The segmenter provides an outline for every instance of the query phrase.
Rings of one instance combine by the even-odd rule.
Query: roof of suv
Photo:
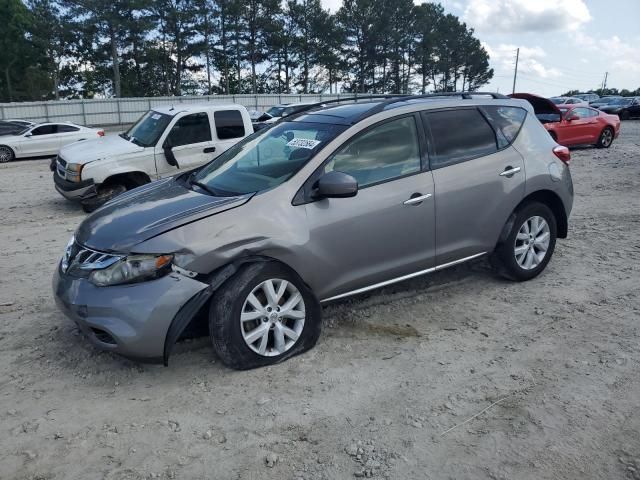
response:
[[[215,111],[223,109],[227,110],[232,109],[239,109],[242,107],[237,104],[229,103],[204,103],[190,104],[178,103],[174,105],[151,106],[151,110],[156,112],[172,116],[182,112],[191,113],[200,112],[204,110]]]
[[[455,101],[456,105],[465,104],[470,100],[476,100],[473,104],[489,102],[493,102],[497,100],[506,101],[510,103],[520,103],[508,97],[498,94],[477,93],[473,92],[467,92],[447,94],[387,96],[368,100],[366,98],[355,103],[328,105],[320,103],[312,105],[310,109],[288,117],[288,121],[295,121],[338,124],[343,125],[352,125],[367,117],[380,112],[402,107],[413,104],[428,104],[439,107],[444,106]],[[347,101],[356,99],[343,99]]]

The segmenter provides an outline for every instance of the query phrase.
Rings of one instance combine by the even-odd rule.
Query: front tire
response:
[[[297,275],[282,264],[267,261],[245,265],[216,291],[210,307],[209,328],[214,350],[226,366],[242,370],[276,364],[313,347],[321,332],[321,307],[312,292]]]
[[[110,200],[127,191],[127,187],[125,185],[118,183],[113,183],[99,187],[98,194],[94,197],[81,203],[83,210],[87,213],[91,213]]]
[[[516,211],[509,234],[503,242],[498,245],[492,256],[492,262],[498,273],[507,278],[516,281],[526,281],[534,278],[544,270],[553,255],[557,236],[557,226],[555,216],[548,206],[538,202],[534,202],[525,205]]]
[[[606,127],[601,133],[598,139],[596,146],[599,148],[608,148],[612,145],[614,137],[614,130],[610,127]]]
[[[15,154],[11,148],[7,146],[2,145],[1,147],[0,145],[0,163],[6,163],[14,160],[15,158]]]

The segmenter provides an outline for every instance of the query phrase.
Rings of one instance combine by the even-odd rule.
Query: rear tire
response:
[[[7,146],[1,145],[0,148],[0,163],[6,163],[14,160],[15,158],[15,154],[11,148]]]
[[[116,183],[104,185],[99,187],[97,196],[85,201],[81,203],[83,210],[87,213],[91,213],[103,205],[110,200],[127,191],[127,187],[124,184]]]
[[[533,202],[520,207],[515,213],[515,217],[512,223],[511,229],[505,240],[497,246],[491,258],[491,262],[498,273],[511,280],[518,281],[525,281],[534,278],[544,270],[553,255],[557,236],[557,225],[555,217],[550,208],[543,203]]]
[[[225,365],[234,369],[243,370],[275,364],[308,350],[314,346],[321,332],[321,306],[311,291],[296,274],[283,265],[274,261],[253,263],[242,266],[239,271],[217,290],[212,300],[209,317],[209,329],[214,350]],[[269,282],[275,295],[269,300],[268,293]]]
[[[610,127],[606,127],[601,133],[598,139],[596,146],[599,148],[608,148],[612,145],[614,137],[614,130]]]

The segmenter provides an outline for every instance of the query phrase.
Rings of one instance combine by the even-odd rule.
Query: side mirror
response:
[[[23,136],[27,138],[32,137],[32,133],[30,132],[27,133]]]
[[[173,155],[172,147],[168,141],[165,141],[164,146],[163,144],[163,149],[166,161],[172,166],[177,167],[175,168],[180,168],[177,160],[174,154]]]
[[[343,198],[352,197],[356,195],[358,191],[358,184],[356,179],[352,176],[340,171],[332,171],[321,176],[317,182],[317,188],[314,196],[318,198]]]

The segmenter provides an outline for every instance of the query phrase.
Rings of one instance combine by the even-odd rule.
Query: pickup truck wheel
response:
[[[15,156],[14,152],[13,151],[10,147],[6,146],[0,146],[0,163],[5,163],[14,160]]]
[[[83,210],[87,213],[91,213],[110,200],[123,193],[127,190],[125,185],[117,183],[113,183],[99,187],[97,196],[85,201],[81,203]]]
[[[209,329],[214,349],[224,364],[232,368],[243,370],[274,364],[310,349],[315,345],[321,330],[321,308],[315,296],[300,278],[284,266],[276,262],[259,262],[244,266],[217,290],[212,300],[209,319]]]

